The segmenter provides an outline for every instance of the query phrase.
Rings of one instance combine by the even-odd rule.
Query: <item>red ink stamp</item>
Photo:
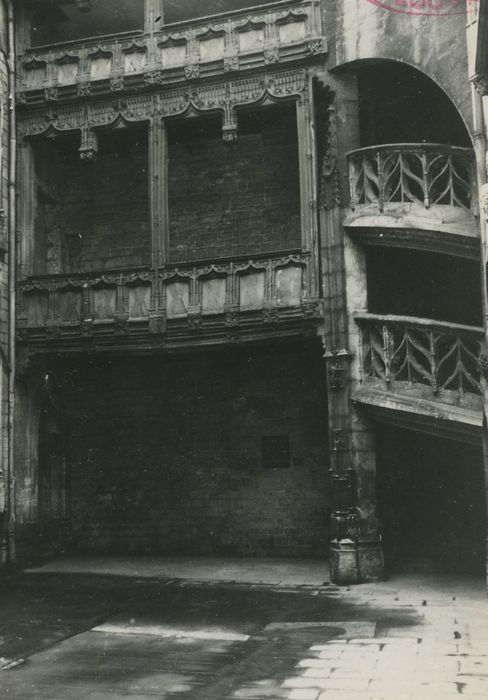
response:
[[[479,0],[366,0],[371,4],[383,9],[398,13],[425,16],[446,16],[474,12],[478,9]]]

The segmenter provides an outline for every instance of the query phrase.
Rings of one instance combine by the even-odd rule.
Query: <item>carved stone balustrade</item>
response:
[[[388,144],[359,149],[348,153],[350,192],[350,208],[345,223],[356,236],[365,243],[374,243],[378,235],[382,235],[382,244],[405,245],[412,248],[447,252],[475,259],[479,257],[479,216],[474,153],[471,149],[438,144]]]
[[[480,359],[483,347],[483,332],[481,328],[409,317],[364,314],[354,316],[360,329],[361,347],[359,355],[361,362],[361,374],[363,378],[373,377],[383,380],[385,387],[391,389],[395,381],[418,382],[431,386],[432,394],[436,395],[443,390],[481,394],[481,382],[482,370]]]
[[[320,316],[321,307],[313,292],[314,283],[310,268],[310,254],[291,253],[280,256],[195,265],[167,266],[157,272],[147,269],[32,277],[19,285],[19,340],[35,343],[75,347],[85,338],[102,345],[118,345],[133,341],[136,345],[158,337],[157,343],[192,345],[202,343],[234,342],[278,334],[303,333],[306,326],[315,326]]]
[[[380,315],[366,313],[354,315],[359,333],[359,343],[357,359],[359,373],[357,387],[353,393],[353,400],[364,405],[383,411],[382,418],[390,421],[395,414],[403,416],[404,422],[409,412],[417,419],[421,416],[435,420],[455,421],[480,430],[483,418],[482,404],[483,388],[488,367],[488,357],[486,352],[483,328],[409,317]]]
[[[320,4],[317,0],[287,0],[272,3],[266,8],[230,12],[185,23],[176,23],[164,26],[160,32],[150,33],[137,32],[30,49],[19,58],[18,90],[17,97],[20,104],[33,104],[137,89],[157,87],[226,73],[236,73],[247,69],[288,63],[322,54],[326,51],[321,29]]]

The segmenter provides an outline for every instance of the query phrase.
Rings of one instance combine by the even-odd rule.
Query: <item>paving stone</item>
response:
[[[308,658],[300,660],[297,666],[301,668],[325,668],[330,667],[329,659],[310,659]]]
[[[367,700],[367,695],[364,693],[353,692],[346,690],[338,690],[330,689],[319,695],[319,700]]]
[[[299,689],[322,688],[321,679],[313,679],[295,676],[297,677],[288,678],[283,682],[281,687],[285,688],[294,689]]]
[[[332,677],[330,678],[321,680],[320,685],[321,689],[328,689],[352,691],[363,691],[367,690],[369,683],[369,679],[363,679],[349,678],[345,679]]]
[[[368,687],[368,694],[375,697],[383,695],[390,698],[392,700],[409,700],[410,696],[410,688],[405,686],[397,681],[389,680],[372,680]]]
[[[324,660],[333,659],[338,659],[342,657],[344,652],[343,653],[342,648],[340,650],[338,649],[323,651],[319,653],[319,658]]]
[[[288,696],[289,700],[317,700],[320,691],[312,689],[295,689],[290,692]]]
[[[304,678],[329,678],[332,672],[332,670],[329,666],[329,668],[312,668],[306,669],[303,673]]]

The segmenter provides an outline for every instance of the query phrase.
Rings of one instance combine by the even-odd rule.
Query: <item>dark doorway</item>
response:
[[[429,77],[412,67],[395,61],[374,61],[361,66],[358,71],[360,132],[361,146],[394,143],[417,143],[428,142],[470,147],[471,143],[464,123],[456,108],[443,90]]]
[[[382,526],[386,564],[388,572],[430,572],[483,574],[485,569],[485,538],[486,526],[483,463],[481,447],[384,425],[377,425],[377,468],[379,513]]]

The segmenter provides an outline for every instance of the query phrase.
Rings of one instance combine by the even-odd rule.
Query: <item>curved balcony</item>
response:
[[[354,315],[359,332],[358,362],[359,366],[359,387],[354,394],[354,401],[388,409],[470,424],[479,428],[482,420],[483,371],[486,360],[483,328],[410,317],[366,314]]]
[[[479,232],[475,159],[472,149],[438,144],[389,144],[358,149],[348,154],[350,189],[350,209],[345,224],[361,242],[374,245],[388,245],[449,253],[475,259],[479,257]]]

